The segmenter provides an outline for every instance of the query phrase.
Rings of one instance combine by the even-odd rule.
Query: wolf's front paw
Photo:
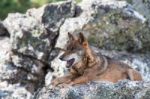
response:
[[[67,88],[71,86],[73,86],[69,83],[70,84],[64,83],[60,84],[57,86],[60,88]]]
[[[75,84],[73,81],[69,83],[68,86],[74,86]]]
[[[51,83],[52,86],[55,87],[59,84],[59,80],[58,79],[54,79]]]
[[[64,83],[63,84],[59,84],[58,87],[60,88],[64,88],[68,87],[68,84]]]

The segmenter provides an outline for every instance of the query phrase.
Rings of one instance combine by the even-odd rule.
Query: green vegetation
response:
[[[77,3],[79,3],[83,0],[76,0]]]
[[[20,12],[23,13],[28,9],[34,7],[38,7],[44,4],[58,1],[65,1],[63,0],[1,0],[0,3],[0,18],[1,20],[5,18],[6,18],[8,13]]]
[[[127,0],[128,3],[132,4],[134,2],[131,0]]]

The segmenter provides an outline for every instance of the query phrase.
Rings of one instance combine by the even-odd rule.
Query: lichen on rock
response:
[[[142,84],[144,83],[142,82],[137,82],[123,81],[121,82],[117,82],[119,83],[112,85],[114,84],[103,82],[91,82],[87,84],[83,85],[77,86],[61,89],[59,89],[51,90],[44,87],[43,88],[38,94],[39,95],[35,97],[38,99],[45,98],[48,96],[52,99],[64,99],[62,98],[69,99],[102,99],[117,99],[121,98],[134,99],[143,99],[141,98],[148,99],[146,98],[149,94],[149,88],[148,90],[149,83]],[[145,91],[145,95],[143,96],[141,95],[140,97],[139,94],[140,92],[144,91],[144,89],[148,89],[146,90]]]

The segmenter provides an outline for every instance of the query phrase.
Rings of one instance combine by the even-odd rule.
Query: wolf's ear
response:
[[[74,40],[75,38],[72,34],[68,32],[69,41],[70,40]]]
[[[83,34],[83,33],[80,32],[79,35],[79,42],[82,44],[85,40],[86,42],[86,39]]]
[[[78,38],[80,45],[81,43],[83,47],[88,47],[88,42],[86,38],[84,37],[83,33],[80,32],[79,35],[79,40]]]

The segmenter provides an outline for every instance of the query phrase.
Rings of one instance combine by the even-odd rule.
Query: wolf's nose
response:
[[[60,56],[59,59],[62,60],[63,60],[63,56]]]

